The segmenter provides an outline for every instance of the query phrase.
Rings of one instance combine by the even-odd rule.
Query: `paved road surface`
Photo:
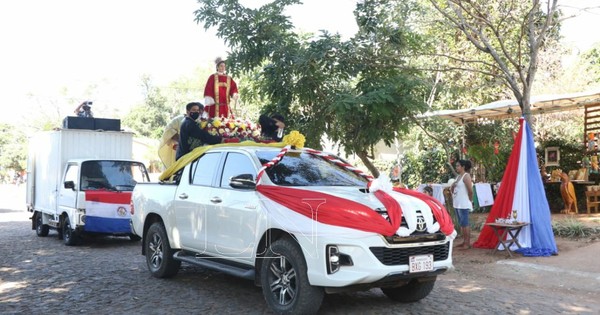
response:
[[[151,277],[146,268],[144,257],[140,255],[141,245],[126,238],[101,238],[87,239],[84,245],[69,248],[56,238],[56,231],[51,231],[48,237],[37,237],[31,226],[28,212],[3,208],[7,203],[15,205],[20,202],[6,200],[2,189],[0,196],[0,314],[240,314],[271,314],[264,301],[261,291],[250,282],[186,264],[175,278],[166,280]],[[588,265],[599,265],[600,243],[583,248],[579,253],[547,258],[523,258],[505,259],[501,257],[489,263],[481,263],[470,253],[460,252],[455,254],[455,270],[438,277],[434,291],[424,300],[411,304],[397,304],[388,299],[378,290],[345,294],[327,295],[320,310],[321,314],[600,314],[600,270],[595,270]],[[562,260],[569,260],[567,268]]]

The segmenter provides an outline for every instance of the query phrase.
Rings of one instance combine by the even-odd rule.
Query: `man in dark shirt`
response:
[[[176,154],[176,160],[188,153],[196,147],[207,144],[211,145],[224,142],[222,137],[209,134],[206,130],[201,129],[197,121],[203,111],[204,107],[200,102],[193,102],[186,105],[186,115],[181,125],[179,135],[179,143]]]
[[[283,116],[279,114],[275,114],[270,117],[264,114],[259,117],[259,123],[261,126],[261,135],[264,140],[272,140],[277,142],[281,142],[283,138],[283,134],[285,126],[284,120]]]

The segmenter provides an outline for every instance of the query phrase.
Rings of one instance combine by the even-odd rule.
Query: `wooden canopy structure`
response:
[[[554,95],[531,96],[531,111],[532,115],[580,109],[585,108],[586,115],[585,126],[585,135],[589,132],[596,132],[600,131],[600,91],[588,92]],[[468,109],[448,110],[444,110],[428,112],[418,117],[421,118],[429,118],[438,117],[444,119],[449,119],[461,124],[476,122],[481,119],[504,119],[514,117],[518,117],[522,115],[521,110],[516,100],[501,100]]]

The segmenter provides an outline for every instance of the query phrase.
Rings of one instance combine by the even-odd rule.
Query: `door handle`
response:
[[[180,199],[187,199],[188,197],[189,196],[185,193],[181,193],[179,196]]]
[[[222,201],[222,199],[216,196],[214,197],[210,200],[213,203],[221,203]]]

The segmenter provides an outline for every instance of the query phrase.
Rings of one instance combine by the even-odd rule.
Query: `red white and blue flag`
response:
[[[86,208],[86,217],[84,231],[91,232],[115,234],[127,234],[131,232],[129,223],[130,217],[129,208],[131,197],[131,192],[125,192],[103,191],[102,190],[94,191],[89,190],[85,192]]]
[[[546,256],[553,255],[558,253],[552,229],[550,212],[539,170],[532,132],[525,120],[521,117],[520,126],[495,202],[485,223],[493,222],[498,218],[509,218],[515,209],[517,213],[516,221],[529,223],[518,236],[519,243],[524,248],[516,250],[526,256]],[[493,248],[497,246],[498,240],[491,227],[485,225],[473,247],[482,248]]]

